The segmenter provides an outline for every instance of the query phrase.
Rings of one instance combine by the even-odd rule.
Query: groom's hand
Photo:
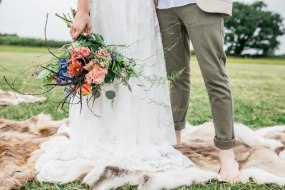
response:
[[[90,17],[88,13],[84,13],[78,12],[75,17],[74,19],[70,33],[71,36],[73,40],[77,40],[78,36],[83,32],[85,32],[89,34],[91,33],[91,24]]]

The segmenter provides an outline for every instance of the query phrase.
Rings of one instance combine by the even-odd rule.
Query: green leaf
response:
[[[100,97],[101,95],[100,91],[97,89],[92,89],[92,95],[94,98],[95,99]]]
[[[115,77],[115,73],[110,69],[108,70],[108,74],[105,76],[104,83],[109,84],[107,83],[112,83],[114,81]]]
[[[46,67],[45,65],[46,69],[45,68],[40,72],[38,77],[36,78],[41,79],[42,77],[45,81],[46,78],[51,78],[57,74],[55,73],[58,73],[61,68],[61,65],[57,63],[49,63]]]
[[[57,63],[53,64],[55,63],[51,63],[47,65],[46,68],[48,68],[50,70],[55,71],[53,72],[58,73],[61,68],[61,65]]]
[[[51,82],[53,82],[51,77],[46,77],[46,79],[45,77],[43,81],[44,85],[51,84],[53,83]]]
[[[124,57],[121,55],[117,55],[116,61],[117,60],[119,62],[124,62]]]
[[[47,77],[51,74],[51,72],[45,69],[41,71],[37,77],[39,79]]]
[[[104,40],[102,36],[98,34],[93,33],[95,34],[94,35],[97,41],[100,43],[104,44]]]
[[[111,91],[106,91],[106,94],[105,94],[108,99],[113,100],[115,98],[116,94],[114,91],[110,90]]]

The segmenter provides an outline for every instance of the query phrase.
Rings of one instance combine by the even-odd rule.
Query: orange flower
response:
[[[82,95],[85,95],[83,96],[90,94],[91,92],[91,85],[87,83],[86,83],[84,84],[83,84],[81,88],[82,88]],[[78,86],[77,91],[79,94],[80,92],[80,86]]]
[[[68,74],[73,77],[79,76],[82,72],[83,70],[82,64],[77,60],[72,60],[71,64],[67,67],[68,71]]]

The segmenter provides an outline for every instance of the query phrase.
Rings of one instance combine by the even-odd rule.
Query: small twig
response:
[[[4,75],[4,79],[6,83],[13,91],[18,93],[22,95],[41,95],[45,94],[50,91],[54,88],[57,86],[52,86],[51,88],[46,91],[42,93],[37,94],[29,93],[23,93],[19,91],[10,84],[5,76]]]
[[[62,19],[63,20],[65,20],[67,22],[71,22],[73,21],[66,19],[68,18],[63,17],[56,13],[55,16],[56,16]]]
[[[52,55],[58,59],[61,59],[58,57],[49,49],[47,39],[47,30],[48,16],[49,15],[48,12],[46,16],[45,31],[45,43],[46,47],[51,55]]]
[[[87,106],[91,113],[96,117],[100,117],[100,118],[102,117],[98,115],[94,113],[94,112],[90,106],[89,104],[90,100],[90,98],[89,100],[87,95],[86,102]],[[93,108],[94,105],[94,101],[92,106]]]

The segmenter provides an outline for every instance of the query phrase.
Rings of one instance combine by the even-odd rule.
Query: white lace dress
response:
[[[152,0],[91,0],[90,6],[93,31],[103,35],[107,44],[128,46],[121,49],[122,53],[129,57],[136,59],[138,70],[143,74],[140,78],[131,80],[132,93],[122,84],[112,84],[103,88],[102,96],[96,100],[91,110],[100,117],[94,116],[84,101],[81,113],[80,112],[80,105],[70,105],[69,126],[62,126],[60,130],[67,131],[71,137],[54,136],[41,145],[42,154],[36,162],[37,177],[38,181],[61,182],[68,182],[74,179],[76,173],[87,167],[94,167],[94,171],[107,166],[116,166],[127,170],[146,171],[165,171],[190,167],[194,164],[186,157],[172,147],[176,142],[168,90],[164,57],[158,22]],[[117,95],[113,103],[104,96],[104,91],[114,89]]]

